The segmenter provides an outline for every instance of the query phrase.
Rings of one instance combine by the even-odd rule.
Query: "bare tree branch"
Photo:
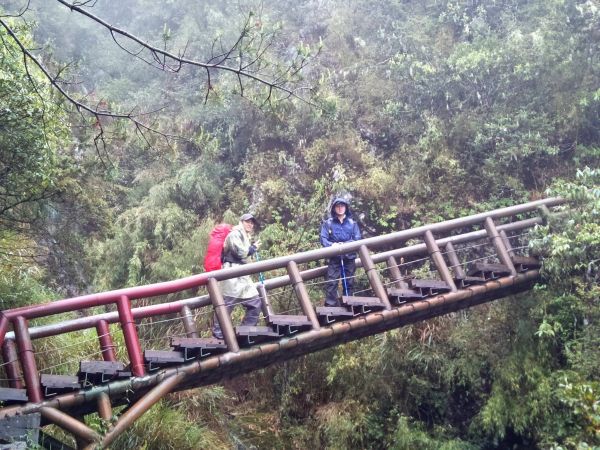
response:
[[[226,49],[222,41],[218,40],[221,49],[219,54],[213,54],[206,62],[186,57],[187,45],[176,54],[168,50],[166,36],[162,48],[156,46],[123,29],[116,27],[88,10],[96,5],[96,0],[71,1],[55,0],[71,11],[86,17],[106,29],[117,46],[129,55],[159,70],[171,73],[177,73],[185,66],[200,68],[206,71],[206,87],[205,104],[211,93],[216,94],[213,84],[213,71],[233,74],[237,81],[240,97],[246,97],[246,82],[252,82],[266,87],[266,96],[260,107],[269,104],[273,101],[273,92],[279,92],[283,94],[279,99],[294,98],[314,106],[302,93],[310,88],[294,86],[300,80],[299,73],[308,63],[309,58],[299,55],[285,68],[280,69],[276,66],[269,67],[264,64],[264,59],[270,47],[273,36],[262,32],[262,23],[251,13],[247,15],[240,33],[234,43]],[[54,76],[44,64],[19,38],[10,25],[1,18],[8,17],[23,17],[30,5],[30,0],[13,16],[5,15],[0,17],[0,24],[22,53],[26,71],[32,85],[36,84],[29,71],[28,61],[32,62],[40,71],[54,89],[81,114],[89,114],[96,119],[98,132],[94,138],[97,152],[103,164],[106,151],[105,130],[101,122],[102,117],[130,121],[134,126],[137,133],[150,145],[144,134],[152,133],[163,137],[168,144],[178,137],[163,132],[145,122],[140,118],[146,114],[130,112],[125,113],[102,107],[100,103],[93,106],[82,100],[77,98],[66,88],[70,83],[63,78],[63,73],[68,69],[69,65],[59,68]],[[217,39],[212,46],[214,51]]]
[[[141,48],[149,51],[155,62],[158,63],[161,70],[167,70],[173,72],[178,72],[183,65],[187,65],[199,67],[211,70],[218,70],[233,73],[241,77],[252,80],[271,88],[280,90],[290,95],[295,96],[294,91],[286,87],[284,83],[277,83],[259,76],[242,68],[238,65],[229,66],[225,64],[229,59],[230,55],[236,50],[241,48],[241,44],[244,38],[248,34],[252,27],[250,25],[250,15],[247,20],[238,39],[228,52],[226,52],[219,63],[209,63],[187,58],[183,55],[176,55],[170,52],[158,48],[130,33],[125,30],[116,27],[77,5],[82,4],[86,4],[89,2],[70,3],[64,0],[55,0],[73,11],[75,11],[91,19],[109,30],[116,43],[116,35],[122,36],[135,43],[139,44]],[[160,62],[160,56],[172,62],[176,63],[176,66],[171,66],[165,62]],[[133,56],[139,57],[140,53],[132,52],[120,46],[126,51]],[[149,63],[149,60],[142,60]]]

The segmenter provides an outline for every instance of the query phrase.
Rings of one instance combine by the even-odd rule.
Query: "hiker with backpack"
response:
[[[248,259],[255,255],[260,245],[260,241],[252,241],[256,224],[256,220],[252,214],[247,213],[241,216],[239,224],[232,228],[224,241],[222,253],[222,268],[228,268],[247,263]],[[261,309],[261,303],[258,292],[250,276],[245,276],[224,280],[219,283],[222,295],[229,314],[237,304],[243,305],[246,311],[241,326],[257,326]],[[224,339],[221,328],[215,313],[213,320],[212,335],[218,339]]]
[[[352,217],[349,202],[343,198],[339,197],[333,201],[330,213],[330,218],[323,222],[320,233],[320,240],[323,247],[328,247],[359,240],[362,238],[358,224]],[[325,306],[335,307],[340,305],[338,298],[338,284],[341,279],[345,297],[352,295],[352,291],[355,269],[355,260],[358,255],[355,252],[343,255],[331,257],[328,264],[326,290]]]

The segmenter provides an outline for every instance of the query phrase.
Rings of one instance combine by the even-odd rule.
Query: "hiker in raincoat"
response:
[[[359,240],[362,238],[358,224],[352,217],[349,202],[339,196],[333,201],[330,213],[331,217],[322,223],[320,234],[320,240],[323,247],[328,247]],[[327,274],[326,293],[325,306],[341,306],[338,297],[338,286],[341,279],[343,285],[344,295],[351,296],[354,278],[355,268],[355,260],[358,255],[354,252],[352,253],[333,257],[329,259]]]
[[[224,280],[219,283],[222,295],[229,314],[231,313],[236,304],[241,304],[246,310],[241,326],[256,326],[260,315],[261,302],[255,285],[250,276],[246,276]],[[256,220],[252,214],[247,213],[241,216],[239,224],[235,226],[224,241],[223,250],[223,269],[237,266],[246,263],[248,259],[254,255],[260,246],[260,240],[252,243],[251,239],[256,225]],[[215,313],[213,320],[212,334],[216,339],[224,339],[221,328]]]

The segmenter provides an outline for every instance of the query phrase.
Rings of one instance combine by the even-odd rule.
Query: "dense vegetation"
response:
[[[99,143],[97,119],[79,116],[34,69],[29,79],[18,50],[0,27],[0,289],[3,309],[37,301],[172,279],[199,272],[209,230],[216,221],[232,219],[250,208],[261,218],[265,258],[317,246],[316,232],[332,194],[349,192],[366,235],[373,235],[557,194],[570,199],[569,214],[557,217],[536,231],[533,249],[544,257],[544,283],[529,293],[315,354],[219,386],[173,395],[145,415],[119,444],[123,448],[360,448],[427,449],[555,448],[578,449],[600,446],[600,286],[600,59],[600,8],[596,1],[555,0],[455,1],[283,1],[263,6],[256,25],[277,38],[264,56],[273,65],[321,51],[302,72],[311,95],[261,106],[261,86],[240,97],[236,80],[217,75],[207,97],[206,80],[188,72],[162,74],[126,56],[105,35],[47,0],[32,10],[40,24],[32,29],[5,17],[24,42],[46,47],[46,63],[53,68],[75,58],[84,81],[75,94],[124,109],[157,110],[152,117],[155,130],[180,136],[172,141],[157,133],[138,134],[124,121],[105,119],[103,140]],[[218,7],[201,2],[165,1],[158,11],[154,1],[137,0],[115,4],[96,3],[95,14],[162,46],[184,45],[208,57],[214,35],[232,41],[245,14],[232,4]]]

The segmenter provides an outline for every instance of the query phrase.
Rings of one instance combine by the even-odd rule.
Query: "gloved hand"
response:
[[[257,242],[252,243],[250,247],[249,246],[248,256],[251,256],[256,253],[256,252],[260,246],[260,240],[255,241]]]

